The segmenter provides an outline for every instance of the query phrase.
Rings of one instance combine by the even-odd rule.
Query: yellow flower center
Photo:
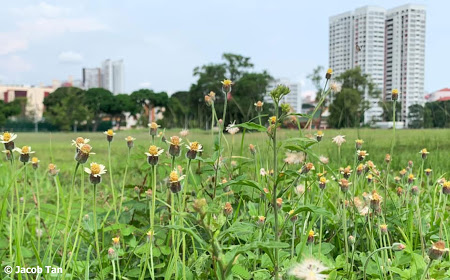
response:
[[[8,132],[4,132],[3,137],[3,141],[9,141],[11,138],[11,134]]]
[[[129,142],[133,141],[133,137],[129,136],[125,139]]]
[[[367,177],[368,179],[372,179],[373,178],[372,174],[369,174]]]
[[[156,156],[158,153],[158,149],[155,145],[151,145],[149,148],[149,154],[153,155],[151,156]]]
[[[21,150],[22,152],[22,154],[27,154],[31,151],[30,150],[28,146],[23,146]]]
[[[224,86],[228,87],[232,85],[232,81],[228,79],[227,79],[223,81],[222,82],[223,86]]]
[[[398,89],[393,89],[392,92],[392,94],[397,95],[398,93]]]
[[[421,154],[425,154],[428,153],[426,148],[425,148],[424,149],[423,148],[421,152],[423,153]]]
[[[385,224],[381,224],[383,225],[380,225],[380,229],[384,231],[388,229],[386,228],[389,227]]]
[[[84,138],[82,137],[77,137],[75,141],[76,141],[76,144],[84,144]]]
[[[197,142],[192,142],[190,145],[190,150],[197,151],[198,151],[199,147],[199,143]]]
[[[169,176],[169,181],[172,182],[178,182],[179,178],[178,173],[176,171],[172,171]]]
[[[256,104],[256,107],[262,107],[263,105],[264,104],[260,101],[259,100]]]
[[[374,192],[372,195],[372,200],[376,201],[380,201],[381,199],[381,197],[377,194],[379,193]]]
[[[332,74],[333,72],[333,71],[330,67],[327,71],[327,74]]]
[[[410,179],[414,179],[414,175],[413,174],[409,174],[408,178]]]
[[[322,177],[319,179],[320,183],[324,183],[322,184],[326,183],[326,178],[324,177]]]
[[[33,157],[31,161],[33,161],[31,162],[35,164],[38,163],[38,158],[37,157]]]
[[[214,98],[216,94],[214,93],[216,92],[210,91],[209,96],[213,98]]]
[[[314,231],[312,230],[310,230],[308,234],[308,237],[313,237],[314,235]]]
[[[276,121],[276,116],[273,116],[269,118],[270,121],[273,125]]]
[[[82,152],[86,154],[89,154],[92,148],[90,145],[86,144],[85,143],[83,146],[82,145],[80,149],[81,151]]]
[[[48,166],[48,167],[49,170],[53,170],[57,167],[53,164],[51,162]]]
[[[99,174],[100,172],[100,165],[96,163],[92,163],[90,167],[91,171],[91,174],[94,175]]]
[[[178,146],[180,143],[180,138],[177,136],[172,136],[171,139],[171,143],[176,146]]]
[[[317,133],[317,136],[323,136],[323,132],[319,130]]]
[[[358,139],[354,141],[358,144],[361,144],[365,142],[361,139]]]
[[[366,157],[366,151],[361,151],[360,150],[359,155],[364,157],[365,155]]]
[[[115,244],[119,244],[120,240],[120,238],[119,237],[116,237],[112,238],[113,243]]]
[[[112,129],[108,129],[107,131],[107,135],[109,136],[113,136],[114,134],[113,130]]]
[[[157,123],[155,122],[153,122],[150,124],[150,128],[153,129],[157,129],[158,127]]]

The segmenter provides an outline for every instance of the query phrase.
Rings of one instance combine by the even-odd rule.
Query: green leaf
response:
[[[241,180],[234,182],[229,186],[236,185],[243,185],[248,186],[254,188],[258,190],[262,193],[263,191],[263,189],[259,186],[257,182],[252,180]]]
[[[331,217],[332,215],[330,212],[321,207],[319,207],[312,205],[305,205],[296,209],[292,215],[295,215],[301,212],[310,212],[327,217]]]
[[[267,129],[265,126],[259,125],[255,123],[251,122],[248,122],[244,123],[238,124],[235,126],[244,128],[248,130],[256,130],[260,132],[264,132],[268,130]]]
[[[251,279],[251,275],[249,271],[244,267],[238,264],[235,264],[232,268],[231,270],[234,276],[235,275],[241,277],[243,279]]]

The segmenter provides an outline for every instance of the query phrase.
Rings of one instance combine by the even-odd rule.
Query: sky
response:
[[[221,61],[221,55],[226,51],[250,57],[255,66],[254,71],[267,70],[274,78],[287,78],[302,84],[302,92],[308,92],[314,89],[306,77],[317,65],[328,66],[328,17],[366,5],[375,5],[390,9],[410,2],[394,0],[362,1],[349,0],[329,1],[280,0],[276,1],[262,0],[218,1],[214,0],[190,1],[127,1],[111,0],[43,1],[1,1],[0,2],[0,84],[50,85],[53,79],[66,81],[70,75],[75,79],[81,79],[82,67],[99,67],[104,59],[123,59],[125,67],[125,91],[128,93],[143,87],[171,93],[181,90],[187,90],[196,79],[192,75],[194,67]],[[450,21],[448,17],[450,1],[418,0],[412,3],[425,5],[427,9],[425,76],[425,90],[431,92],[450,85],[449,71]]]

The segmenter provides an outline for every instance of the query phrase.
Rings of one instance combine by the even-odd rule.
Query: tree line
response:
[[[140,89],[128,94],[115,94],[103,88],[94,88],[86,90],[74,87],[60,87],[44,99],[45,110],[44,114],[45,122],[60,130],[66,131],[76,129],[96,131],[112,125],[124,125],[127,116],[135,118],[137,126],[146,126],[152,119],[154,114],[162,114],[163,118],[157,122],[168,128],[191,128],[195,127],[209,129],[212,111],[205,102],[205,98],[211,91],[215,92],[215,109],[220,117],[222,113],[224,100],[228,100],[227,120],[234,120],[238,123],[249,121],[257,116],[254,106],[255,102],[264,100],[268,85],[274,80],[266,70],[256,72],[250,57],[229,53],[224,53],[220,62],[207,64],[194,68],[193,73],[196,80],[188,90],[175,92],[170,97],[165,91],[157,92],[150,89]],[[328,96],[319,115],[321,119],[326,106],[330,112],[327,120],[329,127],[336,128],[357,127],[364,122],[364,113],[370,106],[364,98],[366,92],[373,97],[380,97],[380,92],[367,74],[363,73],[357,66],[331,79],[341,85],[341,90]],[[450,102],[430,102],[423,107],[415,104],[409,108],[409,127],[414,128],[449,127]],[[24,115],[24,99],[5,104],[0,100],[0,126],[4,127],[6,120],[12,116]],[[316,88],[316,99],[320,100],[324,82],[324,68],[318,65],[308,77]],[[392,121],[392,101],[381,101],[380,106],[384,109],[380,119],[387,121]],[[226,96],[222,93],[221,81],[226,77],[234,82],[231,92]],[[263,108],[262,115],[270,115],[273,110],[267,103]],[[397,107],[396,112],[402,111]]]

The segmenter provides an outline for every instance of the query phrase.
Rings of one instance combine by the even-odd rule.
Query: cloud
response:
[[[32,65],[24,59],[21,57],[17,55],[10,55],[12,56],[8,56],[0,57],[0,69],[8,73],[12,72],[16,73],[27,72],[31,70],[32,69]]]
[[[21,38],[14,33],[13,33],[3,32],[5,33],[0,33],[0,55],[4,55],[27,49],[28,45],[28,40]]]
[[[140,88],[149,88],[151,87],[151,83],[147,81],[145,82],[141,82],[139,85]]]
[[[14,8],[10,10],[14,18],[10,21],[15,30],[9,30],[4,32],[0,32],[0,55],[12,54],[21,51],[26,50],[33,41],[41,41],[50,38],[54,38],[70,32],[76,33],[108,30],[107,26],[96,18],[84,16],[72,16],[75,14],[80,14],[80,11],[74,11],[73,9],[57,6],[43,2],[23,7],[19,9]]]
[[[48,17],[53,18],[63,16],[69,14],[70,10],[66,8],[60,7],[44,2],[40,2],[39,4],[35,4],[27,6],[20,8],[11,8],[11,13],[17,16],[26,18],[35,17]]]
[[[64,51],[59,54],[58,59],[60,63],[76,64],[82,62],[83,58],[84,57],[80,54],[72,51]]]

